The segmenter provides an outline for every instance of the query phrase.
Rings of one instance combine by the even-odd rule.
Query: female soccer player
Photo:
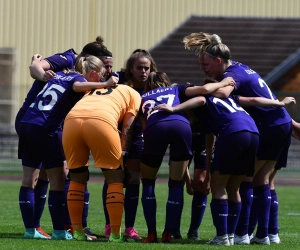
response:
[[[50,182],[50,189],[48,202],[54,230],[51,239],[72,239],[71,234],[64,230],[64,212],[63,208],[65,203],[64,192],[64,184],[65,180],[64,169],[64,156],[59,135],[65,116],[76,102],[83,96],[82,92],[95,88],[109,87],[115,84],[119,78],[112,77],[106,82],[99,82],[105,73],[105,68],[100,59],[92,56],[88,57],[82,57],[76,61],[75,70],[71,71],[57,72],[54,78],[47,82],[42,90],[28,108],[20,123],[19,130],[19,145],[21,149],[21,156],[23,168],[23,178],[19,196],[19,202],[22,216],[26,230],[24,238],[46,238],[35,229],[34,222],[34,189],[41,165],[43,164]]]
[[[128,152],[130,143],[132,130],[140,105],[141,99],[139,93],[126,85],[116,85],[114,88],[102,90],[96,88],[89,92],[74,106],[65,119],[63,131],[63,145],[70,174],[70,186],[68,194],[68,203],[69,211],[74,231],[74,237],[79,240],[85,240],[86,238],[83,233],[82,220],[82,212],[84,204],[84,199],[83,195],[86,184],[86,180],[88,172],[88,167],[86,163],[89,159],[90,151],[94,159],[94,166],[101,169],[108,187],[106,194],[106,207],[109,215],[110,227],[109,242],[123,242],[124,240],[121,230],[122,215],[124,207],[124,199],[123,188],[125,165],[123,161]],[[118,125],[121,121],[123,123],[121,135],[121,140],[119,134]]]
[[[255,237],[250,242],[260,244],[281,243],[278,235],[279,227],[273,223],[273,227],[268,230],[269,220],[273,221],[277,221],[278,212],[274,210],[274,214],[270,214],[270,207],[273,199],[277,199],[276,195],[272,195],[272,200],[270,199],[271,193],[275,194],[274,179],[275,175],[273,171],[286,166],[288,150],[291,141],[292,127],[292,119],[284,108],[264,107],[253,107],[247,108],[247,111],[255,121],[260,133],[259,147],[257,154],[254,178],[246,178],[241,187],[242,198],[245,211],[241,215],[241,224],[246,225],[236,232],[235,243],[245,243],[249,241],[248,233],[250,236],[255,228],[249,228],[249,233],[247,228],[250,210],[251,200],[249,196],[252,192],[251,181],[253,186],[253,205],[254,211],[259,208],[260,213],[257,213],[258,225]],[[221,80],[226,76],[232,76],[236,83],[235,88],[231,86],[218,91],[214,95],[217,97],[228,97],[231,92],[244,96],[251,96],[264,97],[273,100],[277,99],[262,78],[256,72],[245,65],[231,60],[231,54],[229,49],[221,40],[220,36],[201,32],[199,33],[193,33],[182,40],[186,48],[194,50],[199,57],[200,64],[202,69],[206,75],[217,80]],[[276,165],[276,161],[281,163]],[[273,191],[269,191],[271,186]],[[273,139],[275,137],[275,144]]]
[[[37,54],[33,56],[32,63],[29,68],[31,76],[35,79],[41,80],[42,82],[34,82],[16,118],[16,130],[20,121],[30,104],[32,103],[36,96],[42,89],[44,85],[41,83],[49,80],[55,76],[55,72],[61,71],[65,69],[73,69],[75,64],[76,59],[85,56],[93,55],[99,58],[104,63],[106,70],[105,79],[109,79],[111,77],[113,61],[112,54],[103,43],[104,41],[102,37],[98,36],[93,43],[91,42],[85,45],[79,55],[72,49],[70,49],[62,53],[58,53],[52,56],[43,59],[41,55]],[[44,232],[40,226],[40,219],[44,209],[49,181],[47,176],[43,167],[42,166],[37,184],[34,190],[35,194],[35,222],[37,230],[45,236],[50,237],[47,233]],[[83,214],[83,221],[82,221],[85,233],[92,237],[99,237],[100,235],[93,233],[87,225],[88,210],[89,204],[89,192],[86,186],[85,195],[85,204]],[[72,233],[73,232],[67,206],[65,207],[65,229]],[[65,183],[65,196],[67,199],[67,194],[69,186],[69,177],[65,162],[65,171],[67,177]],[[62,136],[62,130],[59,135]]]
[[[253,120],[238,103],[244,106],[256,105],[265,106],[283,106],[290,103],[295,103],[294,98],[287,98],[280,102],[263,98],[250,98],[238,96],[232,96],[222,99],[209,95],[193,98],[177,106],[173,107],[163,104],[153,108],[158,111],[162,109],[172,113],[194,108],[193,112],[198,117],[201,122],[203,130],[207,133],[213,133],[206,137],[207,169],[212,175],[207,175],[206,180],[202,188],[203,193],[207,192],[211,189],[212,194],[211,211],[217,235],[207,244],[224,245],[229,245],[233,244],[233,236],[241,209],[241,201],[239,193],[239,186],[244,177],[253,175],[255,158],[259,139],[259,133]],[[184,93],[188,97],[196,96],[193,92],[194,87],[186,88]],[[212,150],[215,140],[214,135],[217,139],[215,144],[214,157],[211,167],[210,162],[212,158]]]
[[[162,242],[167,243],[171,242],[171,235],[177,218],[180,211],[183,200],[182,185],[183,187],[183,177],[187,167],[191,154],[192,134],[190,124],[186,117],[181,113],[175,114],[154,110],[155,106],[165,103],[175,107],[182,101],[181,97],[182,89],[186,89],[186,85],[180,85],[172,86],[167,76],[164,72],[152,72],[146,81],[145,86],[145,92],[142,96],[141,110],[143,119],[141,121],[143,129],[144,143],[144,147],[141,160],[141,172],[143,188],[142,199],[143,210],[148,229],[148,236],[144,242],[147,243],[157,242],[156,219],[156,204],[154,191],[156,176],[168,146],[170,145],[169,182],[169,192],[166,210],[166,216],[165,227],[162,236]],[[198,94],[205,94],[214,91],[220,87],[226,86],[232,82],[227,80],[219,84],[210,84],[198,88]]]
[[[140,160],[144,142],[140,125],[137,121],[134,127],[131,146],[128,153],[127,162],[127,168],[131,176],[125,192],[124,211],[125,209],[125,235],[131,239],[141,239],[137,231],[134,226],[139,199],[140,179]],[[142,94],[144,90],[144,84],[150,72],[157,71],[156,65],[152,57],[148,51],[141,49],[135,49],[126,62],[125,68],[121,72],[117,72],[121,82],[131,87]],[[109,237],[110,231],[109,219],[106,210],[105,212],[106,221],[105,232],[106,237]],[[103,198],[106,197],[107,185],[105,184],[103,188]],[[103,205],[105,205],[105,199],[103,201]]]

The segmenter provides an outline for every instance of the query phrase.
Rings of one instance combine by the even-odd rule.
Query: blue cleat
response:
[[[43,235],[38,231],[34,228],[27,228],[25,234],[24,233],[24,238],[31,239],[48,239],[50,238]]]
[[[73,238],[72,234],[65,230],[54,230],[52,234],[52,235],[51,239],[54,240],[72,240]]]

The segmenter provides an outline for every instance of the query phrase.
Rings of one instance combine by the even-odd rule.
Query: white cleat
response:
[[[278,235],[278,233],[276,234],[268,234],[268,235],[270,242],[271,243],[276,244],[280,244],[281,243],[280,239]]]
[[[243,236],[234,235],[234,244],[241,245],[248,245],[250,244],[250,240],[248,234],[247,234]]]
[[[251,239],[250,243],[253,244],[259,244],[266,245],[270,245],[270,241],[268,236],[267,236],[263,238],[259,238],[255,236]]]
[[[215,236],[214,238],[207,242],[207,244],[214,245],[223,245],[230,246],[229,240],[227,234],[226,235],[220,236]]]

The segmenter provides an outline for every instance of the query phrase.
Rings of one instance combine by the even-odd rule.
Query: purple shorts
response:
[[[241,131],[239,132],[233,133],[223,137],[217,139],[215,146],[214,156],[211,168],[211,172],[216,171],[223,175],[240,175],[253,176],[254,172],[255,158],[259,141],[259,134],[246,131]]]
[[[287,163],[288,150],[291,143],[292,127],[292,122],[281,125],[271,127],[266,130],[260,131],[259,147],[258,148],[257,156],[259,160],[271,160],[278,161],[274,168],[278,170],[278,169],[286,167]]]
[[[19,131],[19,145],[21,148],[22,155],[21,153],[22,165],[25,166],[40,169],[42,165],[47,169],[58,167],[63,167],[65,159],[61,141],[61,131],[55,134],[50,136],[42,127],[34,124],[25,123],[21,123]]]
[[[144,144],[143,134],[140,126],[139,125],[135,125],[132,136],[132,141],[130,149],[128,153],[128,159],[141,159],[141,155],[143,150]]]
[[[191,148],[192,142],[192,134],[190,126],[188,123],[178,120],[171,120],[169,121],[164,121],[158,122],[154,124],[147,128],[144,132],[144,148],[143,155],[155,155],[164,156],[167,149],[168,145],[170,145],[170,161],[179,161],[188,160],[192,154]]]

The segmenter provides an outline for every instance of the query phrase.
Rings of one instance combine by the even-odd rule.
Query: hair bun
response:
[[[216,34],[213,34],[211,37],[211,44],[213,45],[217,45],[222,43],[222,41],[220,37]]]

